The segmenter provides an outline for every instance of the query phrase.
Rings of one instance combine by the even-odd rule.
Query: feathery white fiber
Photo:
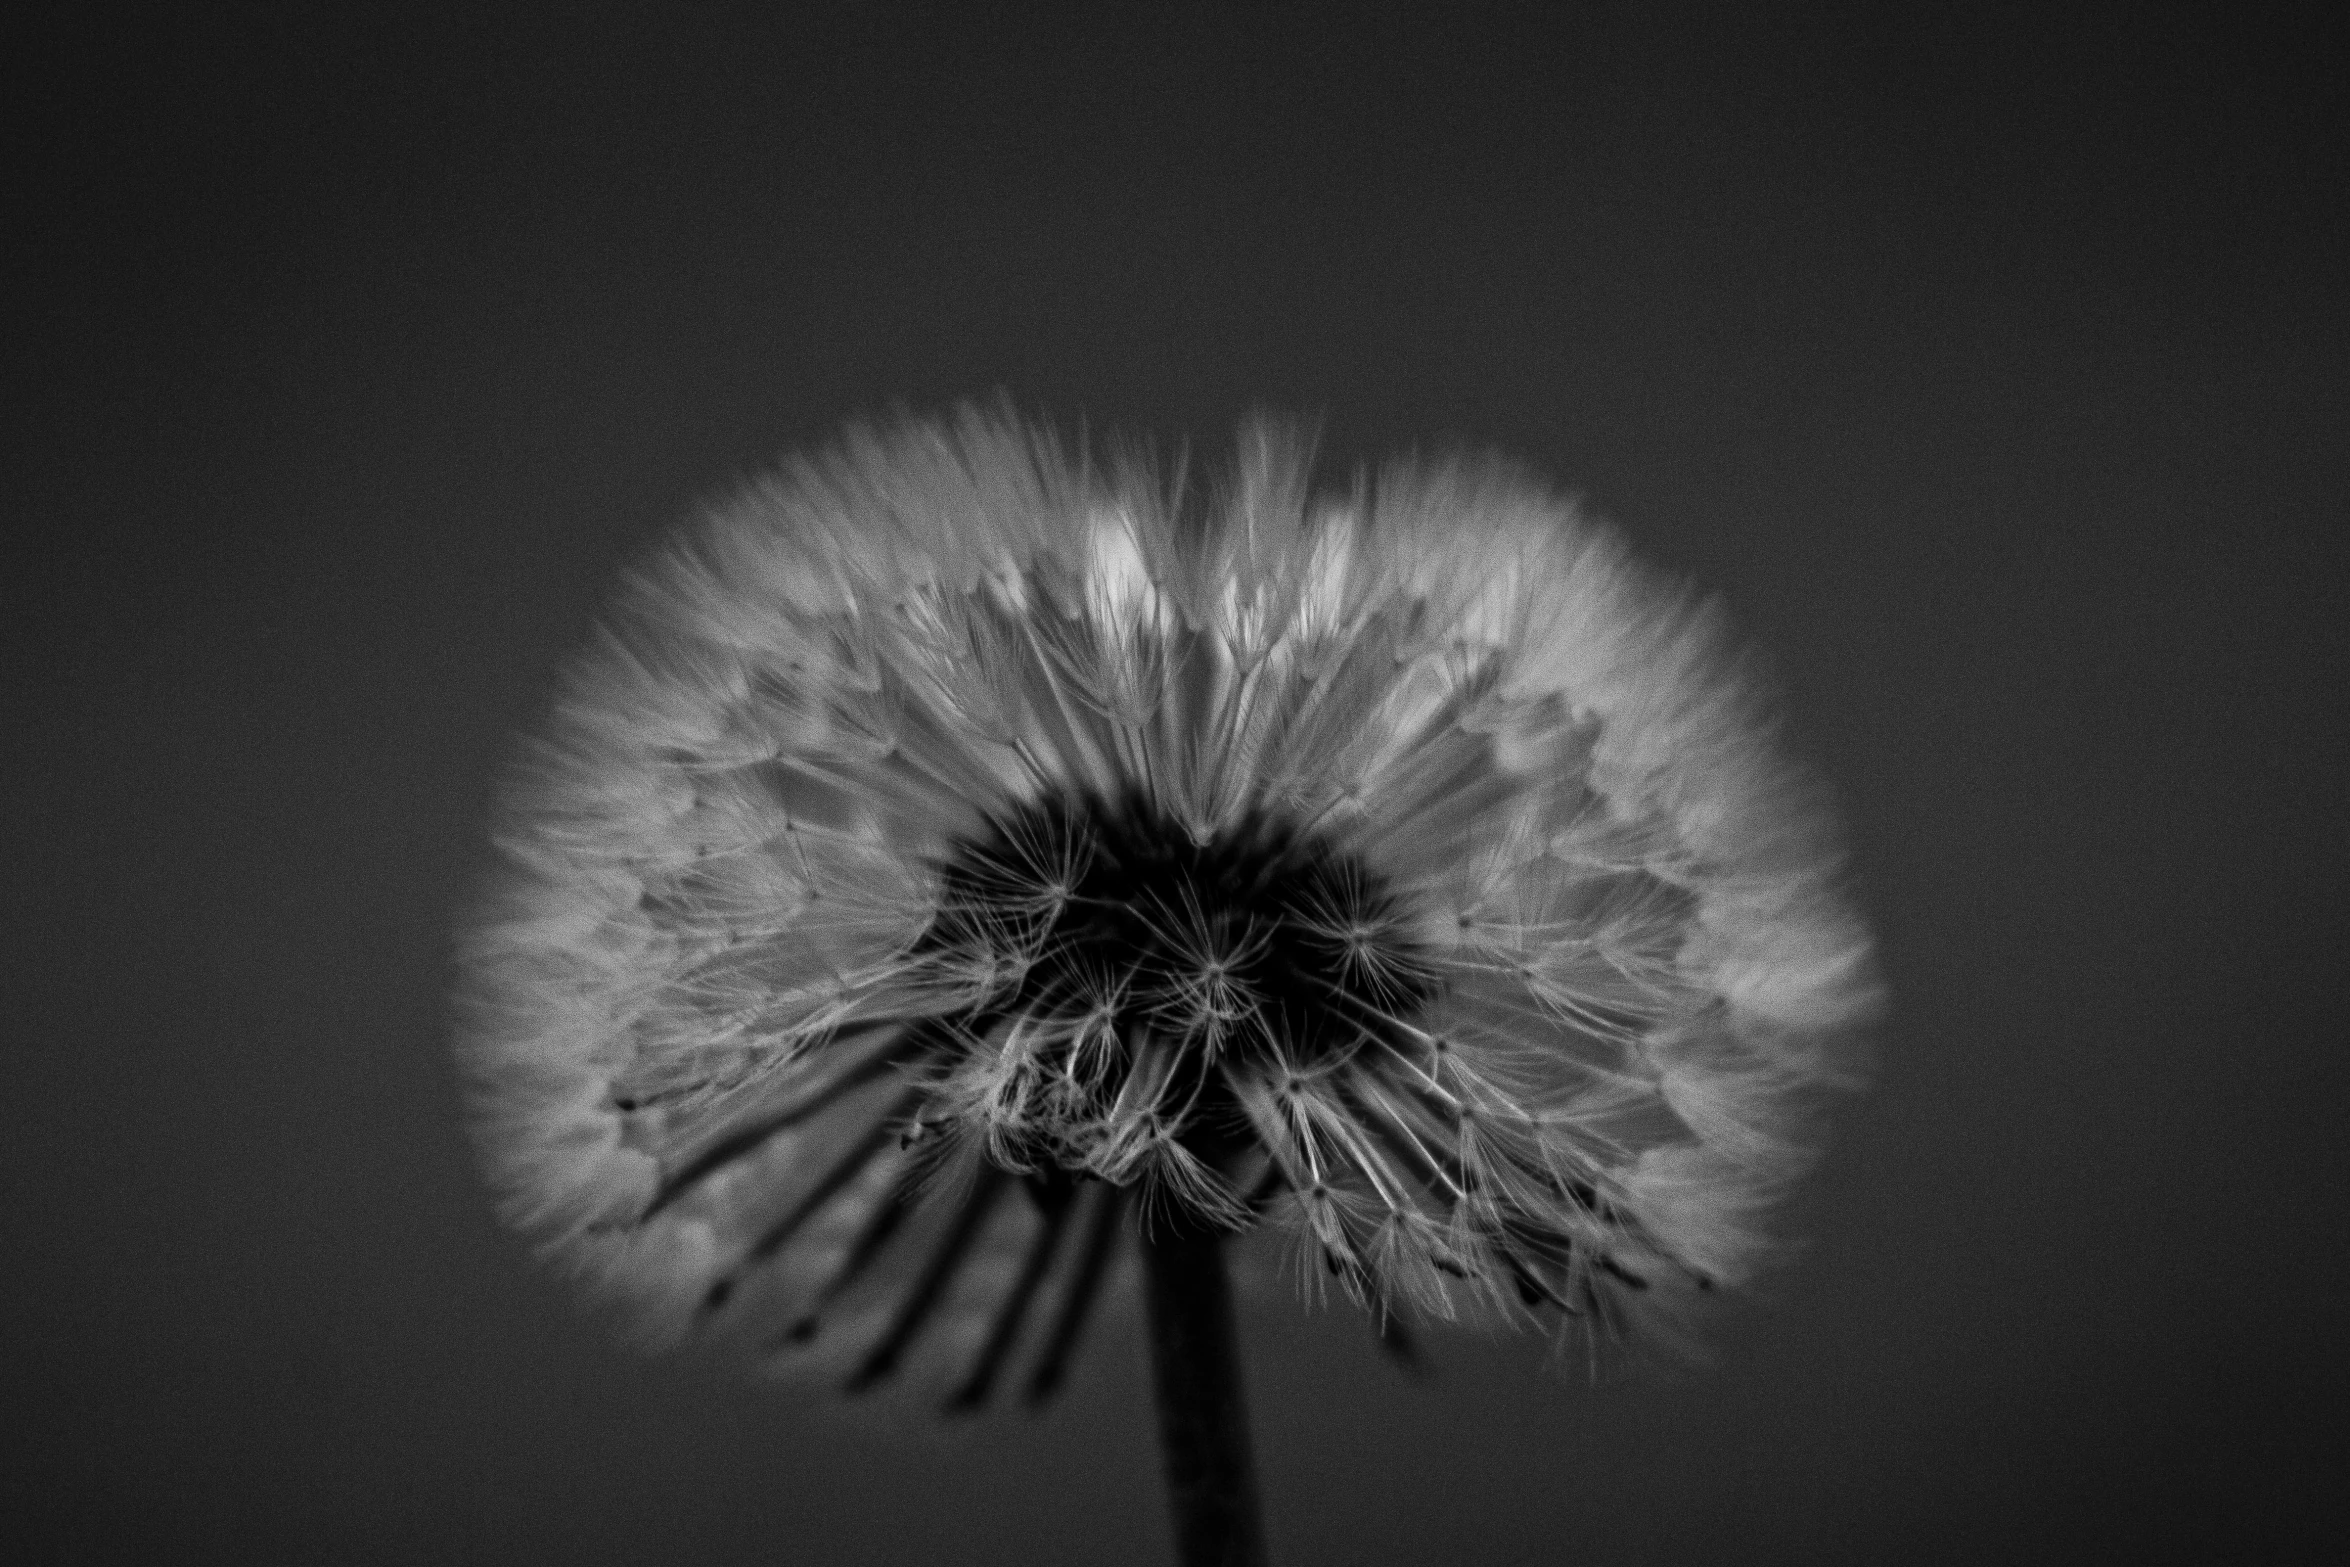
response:
[[[512,1217],[616,1295],[654,1338],[711,1331],[862,1387],[892,1377],[976,1405],[1021,1362],[1032,1395],[1051,1390],[1128,1222],[1291,1225],[1323,1276],[1385,1312],[1554,1316],[1611,1327],[1630,1303],[1746,1277],[1764,1252],[1771,1201],[1811,1155],[1817,1092],[1846,1073],[1844,1043],[1877,999],[1865,932],[1838,895],[1832,832],[1710,613],[1635,565],[1618,539],[1515,470],[1487,460],[1394,468],[1351,498],[1310,494],[1303,443],[1279,425],[1252,423],[1220,488],[1188,495],[1134,462],[1100,470],[1004,415],[967,411],[952,422],[859,432],[736,496],[635,579],[601,641],[581,658],[498,827],[510,868],[467,936],[466,1052],[486,1151]]]

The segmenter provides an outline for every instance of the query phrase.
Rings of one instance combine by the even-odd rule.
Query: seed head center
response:
[[[984,1037],[1016,1018],[1063,1024],[1069,1040],[1110,1034],[1128,1056],[1171,1049],[1189,1060],[1303,1068],[1326,1063],[1387,1036],[1432,993],[1428,967],[1407,937],[1400,904],[1359,861],[1269,815],[1247,818],[1204,841],[1139,797],[1116,800],[1053,798],[1022,807],[956,848],[944,864],[939,912],[922,942],[922,954],[957,972],[1002,976],[962,1022],[969,1037]]]

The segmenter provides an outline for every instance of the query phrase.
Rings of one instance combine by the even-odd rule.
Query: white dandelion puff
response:
[[[1768,1252],[1771,1205],[1816,1147],[1819,1091],[1850,1080],[1852,1034],[1878,999],[1865,931],[1842,898],[1831,826],[1714,615],[1636,565],[1615,535],[1506,464],[1466,460],[1391,469],[1350,497],[1313,495],[1302,442],[1276,423],[1251,424],[1223,488],[1187,495],[1133,462],[1099,469],[1004,415],[862,432],[743,491],[633,578],[608,630],[580,660],[498,822],[507,869],[466,939],[465,1034],[483,1144],[511,1215],[663,1341],[706,1332],[852,1388],[893,1380],[975,1406],[1013,1377],[1049,1393],[1131,1226],[1290,1227],[1312,1276],[1389,1317],[1523,1316],[1606,1327],[1675,1292],[1745,1279]]]

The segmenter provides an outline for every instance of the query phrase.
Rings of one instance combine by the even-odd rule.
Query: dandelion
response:
[[[484,1145],[512,1216],[658,1338],[720,1337],[778,1370],[977,1407],[1015,1380],[1034,1401],[1056,1388],[1122,1247],[1143,1251],[1169,1463],[1188,1560],[1252,1559],[1254,1529],[1219,1240],[1263,1222],[1287,1228],[1311,1278],[1390,1320],[1521,1319],[1605,1339],[1752,1272],[1769,1252],[1769,1208],[1815,1147],[1818,1091],[1849,1079],[1844,1042],[1875,1000],[1865,933],[1839,897],[1833,839],[1812,784],[1776,751],[1768,713],[1717,624],[1540,484],[1496,461],[1397,466],[1348,495],[1313,494],[1302,440],[1271,422],[1246,427],[1232,472],[1202,495],[1132,459],[1100,467],[1004,415],[969,410],[952,422],[862,432],[745,490],[631,580],[621,609],[577,667],[499,823],[509,871],[467,938],[467,1031]]]

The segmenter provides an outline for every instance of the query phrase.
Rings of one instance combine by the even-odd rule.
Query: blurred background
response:
[[[1793,1216],[1809,1249],[1714,1331],[1711,1367],[1586,1381],[1531,1341],[1432,1338],[1432,1377],[1394,1375],[1347,1311],[1306,1312],[1276,1286],[1248,1304],[1249,1378],[1275,1555],[1286,1564],[2280,1558],[2318,1521],[2344,1445],[2342,947],[2325,920],[2350,872],[2337,666],[2345,556],[2345,235],[2338,39],[2282,9],[1810,7],[1800,22],[1634,4],[1384,18],[1273,2],[1138,23],[913,7],[306,8],[299,14],[28,8],[0,27],[8,177],[4,370],[9,1116],[0,1145],[0,1547],[22,1561],[1076,1563],[1169,1560],[1137,1324],[1105,1323],[1056,1411],[907,1437],[614,1341],[495,1224],[463,1135],[444,1022],[452,912],[478,873],[495,769],[625,561],[708,496],[848,420],[1004,390],[1033,413],[1218,454],[1251,407],[1317,415],[1332,480],[1389,452],[1467,442],[1527,458],[1728,604],[1789,690],[1792,742],[1836,780],[1895,1001],[1879,1072]]]

